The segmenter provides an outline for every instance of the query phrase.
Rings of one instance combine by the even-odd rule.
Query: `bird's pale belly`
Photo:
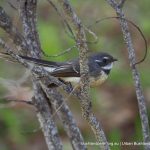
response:
[[[101,85],[108,77],[108,75],[103,72],[101,75],[95,78],[93,77],[90,78],[90,87],[93,87]]]
[[[100,76],[95,78],[96,77],[90,77],[90,87],[93,87],[101,85],[107,78],[109,76],[103,72]],[[65,80],[63,81],[70,82],[74,85],[79,84],[80,80],[80,77],[65,77],[61,79]]]

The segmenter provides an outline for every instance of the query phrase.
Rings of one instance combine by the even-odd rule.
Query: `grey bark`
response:
[[[149,124],[147,110],[146,105],[146,101],[143,92],[140,79],[140,75],[135,64],[136,63],[136,59],[135,50],[132,43],[132,39],[130,34],[128,25],[126,20],[125,17],[124,13],[122,9],[123,5],[125,2],[125,0],[121,0],[120,3],[118,3],[114,0],[106,0],[114,9],[115,10],[118,17],[119,17],[118,20],[119,20],[123,35],[124,40],[126,44],[128,50],[128,54],[130,65],[132,71],[132,75],[133,77],[136,94],[137,98],[139,111],[140,115],[141,121],[142,126],[143,140],[145,144],[144,145],[145,149],[148,150],[150,149],[150,144],[149,146],[150,140],[150,135]]]

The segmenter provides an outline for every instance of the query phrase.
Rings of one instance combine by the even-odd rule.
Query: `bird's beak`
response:
[[[116,58],[113,58],[113,62],[118,61]]]

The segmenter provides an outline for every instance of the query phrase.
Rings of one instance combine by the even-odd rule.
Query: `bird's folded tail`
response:
[[[29,63],[31,62],[32,63],[43,66],[52,67],[59,67],[60,65],[60,63],[58,62],[49,61],[35,58],[30,57],[26,56],[19,55],[19,57],[20,57],[25,60]],[[2,59],[9,62],[16,63],[17,61],[11,57],[8,53],[2,52],[0,52],[0,59]]]
[[[19,55],[21,58],[33,63],[39,65],[43,66],[47,67],[45,66],[50,67],[58,67],[59,65],[59,63],[57,62],[50,61],[39,59],[26,56],[23,56]]]

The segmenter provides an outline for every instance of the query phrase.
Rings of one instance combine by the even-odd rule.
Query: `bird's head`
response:
[[[98,52],[100,53],[96,53],[91,56],[90,61],[92,61],[93,64],[95,64],[95,67],[101,69],[102,70],[107,74],[109,74],[110,70],[112,69],[113,65],[114,62],[118,60],[116,59],[112,56],[110,54],[106,53]]]

